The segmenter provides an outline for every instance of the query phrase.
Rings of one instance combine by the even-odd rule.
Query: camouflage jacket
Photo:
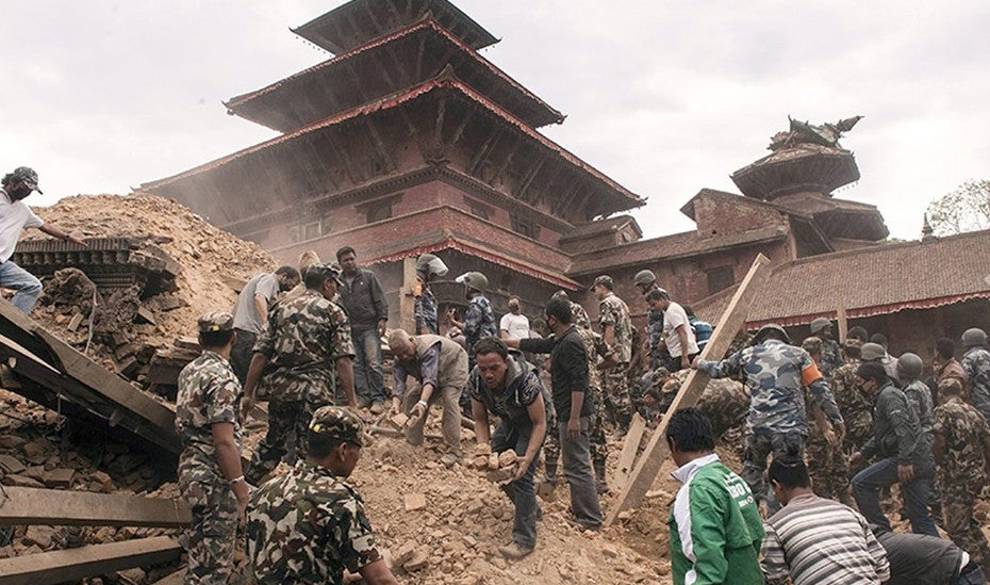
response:
[[[489,299],[483,295],[478,294],[469,301],[464,317],[464,325],[463,332],[467,343],[469,356],[474,356],[474,344],[483,337],[498,335],[496,319]]]
[[[823,339],[822,348],[822,352],[820,361],[821,373],[827,378],[831,376],[837,368],[843,364],[843,354],[839,344],[834,339]]]
[[[603,337],[590,329],[579,327],[576,328],[585,345],[588,356],[589,380],[589,388],[593,389],[598,393],[603,389],[601,372],[598,369],[599,357],[604,358],[608,356],[608,349],[604,342]]]
[[[418,281],[419,290],[415,300],[415,308],[416,334],[438,334],[438,309],[436,299],[429,285],[421,280]]]
[[[626,364],[631,360],[632,350],[632,327],[629,310],[625,302],[611,292],[606,298],[600,301],[599,310],[599,321],[600,333],[604,334],[606,326],[614,326],[614,338],[611,350],[615,353],[617,363]]]
[[[929,387],[923,382],[919,380],[914,380],[904,386],[903,391],[907,397],[919,420],[922,430],[931,432],[933,423],[933,404]]]
[[[665,364],[661,352],[661,343],[663,339],[664,312],[651,309],[648,314],[648,321],[646,327],[646,338],[648,341],[650,363],[651,369]]]
[[[970,401],[985,417],[990,416],[990,351],[983,347],[974,347],[967,351],[961,362],[962,367],[969,381],[970,395]]]
[[[990,427],[981,413],[971,405],[958,398],[952,398],[935,409],[933,431],[944,439],[944,452],[940,461],[939,472],[943,491],[958,482],[962,482],[968,487],[976,487],[978,491],[986,483],[983,445],[990,435]]]
[[[179,461],[180,490],[192,482],[227,484],[218,464],[212,434],[212,424],[217,423],[230,423],[234,425],[235,439],[240,450],[241,436],[237,413],[238,402],[241,394],[241,387],[228,361],[212,351],[204,351],[201,355],[184,367],[178,376],[178,390],[176,402],[175,426],[183,445]]]
[[[587,312],[580,304],[573,302],[571,303],[572,315],[572,320],[573,324],[582,329],[591,329],[591,322]]]
[[[319,584],[342,585],[344,568],[353,573],[381,558],[370,522],[365,514],[363,502],[355,490],[327,469],[301,459],[288,473],[268,481],[252,494],[248,508],[247,525],[248,556],[258,585]]]
[[[349,322],[346,312],[338,305],[326,299],[316,291],[307,290],[304,294],[288,302],[275,304],[270,313],[268,327],[259,338],[253,350],[270,358],[269,371],[263,382],[268,389],[270,398],[285,402],[323,396],[326,402],[332,403],[335,392],[336,359],[354,356]]]
[[[849,360],[833,371],[830,380],[830,388],[841,412],[846,419],[861,416],[864,412],[867,416],[872,417],[873,401],[864,394],[857,381],[856,371],[861,363],[859,360]]]
[[[746,430],[764,430],[773,433],[798,432],[807,435],[808,429],[804,389],[807,384],[812,401],[823,410],[830,421],[837,422],[842,420],[830,389],[809,354],[801,348],[772,339],[734,353],[722,361],[699,361],[699,368],[713,378],[734,377],[742,376],[751,397]]]

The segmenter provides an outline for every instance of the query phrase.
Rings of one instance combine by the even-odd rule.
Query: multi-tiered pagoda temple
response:
[[[288,263],[310,248],[329,260],[343,244],[355,247],[363,263],[375,263],[385,287],[394,295],[401,285],[401,259],[427,252],[438,253],[451,268],[451,275],[478,269],[488,276],[497,310],[508,292],[540,304],[557,288],[576,290],[579,283],[565,275],[572,261],[561,239],[590,221],[642,205],[645,201],[537,131],[538,127],[563,121],[564,116],[478,53],[497,39],[446,0],[353,0],[292,31],[336,56],[295,75],[225,102],[229,112],[281,132],[278,137],[168,178],[148,183],[142,188],[180,201],[236,235],[257,242]],[[463,303],[458,287],[442,284],[436,289],[442,303]]]

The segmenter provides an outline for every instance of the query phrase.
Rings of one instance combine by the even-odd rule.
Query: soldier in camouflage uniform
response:
[[[488,286],[488,278],[480,272],[468,272],[458,277],[455,281],[464,285],[468,306],[465,312],[463,321],[457,321],[455,308],[448,311],[448,321],[463,332],[469,359],[469,372],[475,365],[474,344],[483,337],[498,337],[498,328],[490,300],[484,295],[484,291]],[[470,398],[462,395],[462,402],[469,405]]]
[[[228,313],[215,312],[204,315],[198,320],[199,342],[203,349],[202,354],[183,368],[179,375],[176,405],[175,426],[183,446],[179,459],[178,482],[180,494],[192,507],[192,524],[181,534],[180,541],[188,556],[188,568],[184,585],[226,585],[232,574],[236,528],[249,496],[248,486],[242,473],[240,457],[241,439],[237,408],[241,387],[229,363],[229,357],[234,342],[233,317]]]
[[[602,275],[595,279],[592,289],[599,302],[599,324],[600,332],[610,349],[611,359],[616,365],[605,373],[604,379],[605,389],[604,395],[606,407],[621,433],[628,431],[632,416],[633,409],[630,396],[627,372],[632,352],[632,326],[629,310],[625,302],[614,294],[614,281],[610,276]]]
[[[839,501],[847,505],[852,505],[850,489],[848,460],[842,448],[841,438],[834,434],[825,421],[822,411],[806,396],[806,408],[816,424],[809,424],[809,431],[807,443],[807,466],[815,493],[822,497]],[[801,346],[819,366],[823,357],[824,341],[820,338],[812,336],[805,339]]]
[[[647,344],[650,370],[666,365],[669,356],[663,354],[666,352],[663,342],[663,333],[664,315],[662,311],[650,308],[648,312],[648,320],[645,328],[645,337]],[[653,290],[664,290],[659,285],[656,275],[651,270],[641,270],[633,277],[634,286],[640,291],[644,298]]]
[[[436,299],[429,284],[436,278],[445,276],[448,271],[447,266],[436,256],[432,254],[423,254],[417,259],[416,266],[417,287],[415,293],[415,335],[432,334],[439,334],[438,308]]]
[[[844,345],[845,363],[833,371],[829,384],[845,423],[846,432],[843,438],[843,449],[847,456],[859,450],[873,435],[873,400],[864,393],[857,380],[856,371],[860,363],[860,348],[862,344],[858,339],[850,338]]]
[[[342,408],[326,405],[315,412],[308,427],[307,457],[298,461],[289,473],[271,479],[252,494],[248,510],[247,527],[248,555],[253,575],[258,585],[327,584],[339,585],[353,580],[345,578],[345,570],[352,575],[359,574],[368,585],[398,585],[381,554],[361,497],[346,481],[353,471],[360,457],[363,444],[363,423],[354,413]]]
[[[974,562],[982,566],[985,572],[990,571],[990,549],[979,523],[974,517],[974,504],[986,482],[987,477],[985,470],[990,469],[990,426],[978,410],[963,400],[961,383],[954,379],[948,379],[939,384],[939,394],[942,404],[934,411],[934,452],[939,465],[937,476],[941,490],[944,527],[954,543],[970,554]]]
[[[342,308],[330,300],[335,296],[340,272],[334,265],[316,264],[307,269],[303,277],[307,288],[306,292],[293,300],[275,305],[270,314],[268,327],[258,340],[245,386],[245,413],[253,403],[256,387],[264,370],[264,384],[269,391],[268,432],[253,455],[247,476],[254,485],[276,468],[283,457],[290,452],[290,437],[295,433],[296,458],[303,450],[306,431],[313,413],[323,405],[334,404],[336,385],[340,384],[348,405],[355,406],[352,359],[354,355],[348,317]]]
[[[817,318],[812,321],[810,325],[811,335],[820,339],[822,343],[822,348],[821,359],[819,366],[823,375],[828,379],[833,373],[843,362],[842,351],[840,345],[834,338],[834,333],[833,326],[830,320],[826,318]]]
[[[990,351],[987,346],[987,335],[982,329],[972,328],[965,331],[962,337],[962,342],[965,352],[961,364],[968,379],[970,393],[969,402],[978,409],[984,417],[990,420]]]
[[[804,442],[808,432],[804,386],[809,388],[812,403],[821,408],[830,422],[842,432],[842,419],[826,381],[807,352],[789,344],[790,338],[781,326],[767,325],[760,329],[754,337],[754,345],[737,352],[720,361],[695,360],[693,367],[703,371],[712,378],[737,377],[742,376],[751,396],[747,425],[747,444],[742,475],[758,500],[765,500],[767,496],[765,474],[770,453],[776,457],[803,453]]]

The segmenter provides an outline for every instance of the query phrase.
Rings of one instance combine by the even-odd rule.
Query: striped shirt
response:
[[[783,508],[767,520],[765,536],[762,547],[762,567],[769,585],[786,584],[789,578],[796,585],[879,585],[890,578],[890,568],[885,551],[871,532],[865,519],[851,508],[834,501],[809,494],[794,498]]]

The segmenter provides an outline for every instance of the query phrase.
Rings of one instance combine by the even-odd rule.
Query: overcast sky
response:
[[[863,113],[865,119],[842,142],[855,152],[863,178],[836,195],[879,205],[895,237],[917,238],[926,203],[967,180],[990,177],[990,6],[986,0],[894,1],[832,0],[815,3],[782,1],[534,0],[454,0],[501,41],[483,54],[569,117],[564,124],[543,130],[553,139],[651,202],[635,214],[649,237],[693,228],[677,210],[703,186],[738,192],[727,175],[764,154],[771,134],[786,127],[788,114],[818,123]],[[46,195],[28,201],[42,205],[76,193],[128,193],[131,186],[175,173],[274,136],[270,130],[226,114],[220,100],[266,85],[329,57],[288,30],[342,3],[336,0],[126,0],[3,0],[3,28],[0,37],[0,170],[28,164],[38,169]]]

